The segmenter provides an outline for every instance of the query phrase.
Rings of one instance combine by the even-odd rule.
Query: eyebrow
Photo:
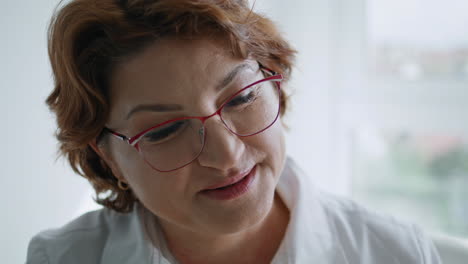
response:
[[[127,120],[134,114],[138,112],[146,111],[153,112],[166,112],[179,111],[183,110],[183,106],[176,104],[140,104],[131,109],[126,116],[125,120]],[[216,86],[216,91],[220,91],[225,87],[230,84],[239,73],[246,68],[253,69],[251,65],[247,63],[242,64],[238,65],[223,78]]]
[[[250,69],[254,70],[251,65],[247,63],[244,63],[237,66],[224,78],[220,81],[216,87],[216,91],[218,91],[222,89],[232,82],[232,80],[236,77],[238,73],[246,68],[250,68]]]
[[[130,110],[125,119],[128,120],[131,116],[137,112],[147,111],[152,112],[165,112],[180,111],[183,109],[182,106],[175,104],[140,104]]]

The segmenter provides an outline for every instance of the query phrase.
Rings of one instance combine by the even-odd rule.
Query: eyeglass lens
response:
[[[144,134],[138,143],[140,152],[145,160],[155,169],[162,171],[170,171],[184,166],[196,159],[203,149],[205,141],[205,129],[202,121],[194,118],[191,118],[172,122],[155,128]],[[228,129],[239,136],[250,136],[262,131],[272,125],[276,120],[279,114],[280,102],[280,97],[279,88],[275,82],[271,80],[266,80],[244,90],[223,105],[220,115],[223,122]]]

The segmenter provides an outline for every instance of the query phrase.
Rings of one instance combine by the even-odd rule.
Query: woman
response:
[[[59,146],[75,171],[89,180],[96,191],[98,201],[105,209],[86,214],[59,229],[42,232],[33,238],[28,249],[28,263],[439,263],[438,256],[431,243],[417,229],[371,213],[348,201],[322,194],[316,190],[285,155],[282,117],[289,105],[283,87],[290,76],[295,52],[277,31],[271,21],[253,12],[244,0],[126,0],[74,0],[62,7],[52,20],[49,37],[49,53],[55,79],[55,89],[46,101],[57,117]]]

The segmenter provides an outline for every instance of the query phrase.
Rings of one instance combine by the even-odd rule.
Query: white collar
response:
[[[127,263],[135,263],[148,264],[152,263],[153,255],[153,247],[146,234],[142,219],[139,213],[141,205],[136,204],[131,212],[127,215],[122,215],[122,220],[120,223],[118,216],[114,221],[115,225],[114,229],[119,231],[117,232],[111,232],[107,240],[108,240],[103,251],[100,263],[104,264]],[[125,221],[124,216],[129,216]]]
[[[290,211],[290,221],[283,241],[272,263],[309,263],[313,257],[315,263],[348,263],[342,254],[337,254],[336,245],[333,238],[331,226],[328,222],[326,213],[317,196],[318,192],[311,181],[310,176],[302,172],[292,160],[288,158],[277,187],[277,191]]]

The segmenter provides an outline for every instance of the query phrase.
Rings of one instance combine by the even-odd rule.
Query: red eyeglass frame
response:
[[[113,136],[121,140],[126,142],[133,147],[140,153],[141,153],[138,143],[141,138],[148,132],[156,128],[167,124],[173,122],[181,120],[192,119],[199,119],[202,123],[204,129],[206,120],[214,116],[219,115],[221,120],[226,128],[232,133],[240,137],[246,137],[255,135],[260,133],[266,130],[272,126],[277,120],[281,112],[281,82],[283,79],[283,75],[275,72],[265,67],[260,65],[260,69],[272,75],[271,76],[264,78],[253,83],[241,89],[235,93],[222,103],[221,105],[213,114],[205,116],[193,116],[181,117],[169,120],[146,129],[132,137],[128,137],[120,133],[114,131],[106,127],[102,130],[109,133]],[[257,132],[250,134],[246,135],[242,135],[237,133],[230,129],[224,121],[221,115],[221,112],[224,106],[230,101],[245,90],[261,82],[269,81],[271,80],[275,81],[279,93],[279,105],[278,112],[273,122],[269,125],[263,129]],[[168,172],[172,171],[177,170],[186,166],[195,160],[200,154],[203,150],[205,145],[206,137],[206,133],[205,131],[203,146],[198,155],[193,159],[185,164],[178,167],[174,169],[168,170],[161,170],[156,168],[149,162],[145,160],[152,168],[160,172]]]

